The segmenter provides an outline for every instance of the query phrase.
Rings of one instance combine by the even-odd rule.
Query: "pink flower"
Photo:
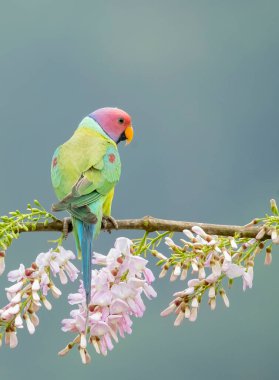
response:
[[[23,320],[29,332],[32,335],[39,323],[39,319],[36,313],[43,304],[49,311],[52,307],[50,303],[46,298],[49,290],[56,299],[61,295],[61,291],[57,288],[51,278],[52,273],[55,277],[58,272],[62,283],[67,283],[66,273],[73,282],[77,278],[78,270],[69,260],[76,258],[71,251],[66,250],[62,247],[58,247],[57,252],[51,249],[45,253],[40,253],[37,257],[35,262],[27,269],[22,263],[17,270],[10,271],[8,274],[8,280],[15,283],[11,286],[6,288],[7,296],[9,303],[0,310],[0,321],[3,327],[8,324],[15,330],[6,331],[5,339],[12,349],[18,344],[17,338],[16,329],[24,327]],[[76,320],[76,326],[80,325],[80,321]]]
[[[73,294],[69,294],[68,299],[69,304],[71,305],[80,304],[84,299],[84,295],[80,293],[75,293]]]
[[[24,277],[25,272],[25,268],[23,264],[20,264],[20,265],[19,269],[11,271],[8,274],[8,279],[10,282],[14,282],[19,281]]]
[[[248,288],[252,288],[253,282],[253,267],[251,266],[249,266],[247,272],[244,272],[242,278],[243,276],[243,291],[245,291],[247,287]]]
[[[129,306],[125,301],[116,298],[116,299],[113,300],[110,306],[110,314],[121,314],[128,311],[129,310]]]
[[[61,282],[66,284],[65,275],[66,272],[71,281],[75,281],[78,276],[79,270],[69,261],[75,259],[75,256],[72,251],[66,250],[61,246],[59,246],[57,251],[50,249],[48,252],[39,254],[36,259],[36,263],[39,268],[39,272],[44,272],[46,268],[50,268],[51,272],[55,276],[59,274]]]
[[[155,280],[155,278],[152,271],[148,268],[144,268],[143,273],[146,281],[150,284]]]
[[[224,264],[222,269],[224,273],[225,273],[228,278],[232,279],[238,277],[243,276],[245,272],[245,268],[233,263],[228,263],[228,261],[224,267]]]
[[[89,329],[89,338],[97,353],[107,355],[108,350],[114,349],[112,341],[118,341],[118,334],[122,337],[132,332],[132,321],[130,316],[141,317],[146,309],[142,299],[143,292],[150,299],[157,295],[151,284],[154,280],[154,276],[151,270],[145,266],[149,263],[144,259],[131,253],[132,243],[129,239],[123,238],[118,238],[115,243],[114,247],[109,252],[107,256],[95,252],[93,262],[105,266],[99,270],[94,269],[92,272],[91,293],[91,299],[87,310],[84,287],[82,281],[78,293],[70,294],[68,298],[69,303],[79,307],[70,313],[71,318],[62,320],[62,330],[66,332],[69,331],[78,333],[80,336],[80,346],[84,351],[87,345],[85,332]],[[86,362],[85,358],[86,352],[82,352],[82,362]],[[69,350],[62,350],[63,356]]]
[[[124,237],[120,237],[116,239],[115,245],[114,245],[116,249],[120,251],[123,255],[130,255],[131,251],[131,246],[132,248],[133,243],[131,240]]]

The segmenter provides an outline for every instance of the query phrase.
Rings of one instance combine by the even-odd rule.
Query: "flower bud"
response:
[[[216,297],[212,297],[214,298],[210,298],[209,301],[210,307],[212,311],[214,311],[216,307]]]
[[[266,228],[264,227],[262,228],[261,228],[256,236],[257,241],[258,240],[261,240],[264,236],[266,232]]]
[[[198,308],[196,307],[192,307],[190,312],[189,321],[191,322],[195,322],[197,318],[197,316]]]
[[[58,352],[59,357],[60,356],[64,356],[69,352],[72,347],[69,343],[65,348]]]
[[[10,342],[9,340],[10,347],[11,349],[15,348],[18,344],[18,341],[17,336],[15,331],[11,331],[10,334]]]
[[[266,254],[265,258],[264,265],[270,265],[272,262],[272,256],[271,252],[272,250],[270,246],[266,248]]]
[[[202,237],[206,238],[208,236],[203,229],[199,226],[193,226],[192,229],[193,232]]]
[[[83,333],[81,333],[80,338],[80,347],[82,348],[86,348],[87,344],[86,335]]]
[[[45,296],[42,296],[41,299],[43,303],[47,310],[51,310],[52,308],[52,307],[51,303],[47,300]]]
[[[178,315],[176,319],[175,318],[174,326],[177,327],[180,325],[183,320],[185,316],[184,315],[184,311],[181,310]]]
[[[226,307],[229,307],[229,300],[226,294],[224,289],[221,289],[220,292],[220,294]]]
[[[279,215],[277,205],[275,200],[273,199],[271,199],[270,202],[271,211],[274,213],[272,214]]]
[[[161,260],[167,260],[167,257],[165,256],[161,253],[156,250],[152,250],[151,252],[153,256]]]
[[[215,286],[211,286],[209,289],[209,293],[208,294],[209,298],[214,298],[216,294],[215,291]]]

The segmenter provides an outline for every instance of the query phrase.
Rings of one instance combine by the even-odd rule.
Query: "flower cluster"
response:
[[[186,280],[189,269],[194,277],[188,280],[188,287],[184,290],[175,293],[174,298],[166,309],[161,312],[161,316],[166,316],[174,312],[176,316],[174,325],[178,327],[185,318],[192,322],[196,320],[200,302],[207,291],[208,296],[208,300],[211,310],[214,310],[216,306],[216,300],[218,293],[222,298],[225,305],[229,308],[229,300],[224,289],[223,283],[226,278],[231,286],[234,279],[238,277],[242,278],[243,286],[243,290],[252,287],[254,271],[254,260],[256,256],[264,247],[264,243],[256,239],[248,239],[214,236],[207,234],[200,226],[194,226],[191,231],[187,229],[183,231],[188,240],[181,239],[182,246],[177,245],[170,237],[165,237],[165,242],[172,252],[171,258],[167,258],[157,251],[152,252],[156,257],[160,259],[159,263],[163,265],[160,277],[164,277],[170,268],[172,268],[170,279],[172,281],[177,279]],[[270,255],[270,248],[266,247],[267,257]],[[272,261],[266,259],[266,265]]]
[[[77,337],[62,350],[58,355],[64,356],[75,344],[79,344],[79,350],[83,364],[89,363],[91,359],[87,349],[88,342],[93,345],[97,353],[107,356],[107,351],[113,349],[113,340],[118,343],[118,335],[124,339],[125,333],[130,334],[132,323],[131,316],[142,317],[146,309],[141,296],[143,292],[149,300],[157,294],[150,284],[155,280],[151,270],[146,267],[148,261],[143,258],[133,254],[132,241],[126,238],[118,238],[114,246],[106,256],[98,253],[94,253],[93,263],[104,266],[99,270],[95,269],[92,271],[91,294],[91,298],[90,303],[87,308],[85,292],[81,281],[78,293],[68,295],[68,300],[71,305],[78,305],[78,308],[71,311],[70,314],[71,318],[62,320],[62,331],[77,333]]]
[[[40,253],[30,267],[26,268],[22,263],[19,268],[8,273],[8,280],[15,283],[15,284],[5,289],[9,303],[0,310],[0,344],[2,341],[3,334],[5,334],[5,343],[12,348],[16,347],[18,343],[17,334],[17,328],[24,328],[24,321],[30,334],[34,333],[39,321],[37,314],[42,304],[49,310],[53,307],[46,297],[50,291],[55,299],[61,295],[61,291],[56,287],[50,275],[59,276],[62,285],[68,282],[68,278],[73,282],[78,276],[78,269],[69,261],[75,258],[74,253],[59,246],[56,251],[52,249],[45,253]]]
[[[62,320],[62,331],[75,333],[75,338],[58,354],[62,356],[68,353],[73,347],[77,345],[83,364],[89,363],[91,359],[87,346],[92,345],[97,353],[104,355],[114,347],[114,342],[132,332],[132,317],[142,317],[146,309],[142,297],[143,293],[149,300],[157,295],[151,284],[155,280],[152,271],[147,268],[148,261],[139,255],[145,255],[150,252],[159,260],[157,264],[162,267],[159,277],[164,277],[170,272],[170,281],[181,280],[188,283],[184,290],[174,293],[174,298],[165,310],[161,311],[161,316],[175,314],[174,326],[179,326],[185,318],[192,322],[196,320],[201,301],[206,296],[211,310],[215,310],[218,296],[222,299],[226,307],[229,307],[229,300],[225,290],[225,282],[230,287],[236,278],[241,278],[244,291],[253,285],[255,257],[265,248],[265,265],[272,263],[272,246],[279,243],[279,212],[275,200],[271,200],[271,215],[255,219],[242,228],[229,229],[236,232],[234,237],[211,235],[205,232],[202,225],[183,231],[186,238],[180,240],[182,244],[176,244],[172,239],[172,232],[166,231],[150,237],[147,230],[142,238],[132,241],[123,237],[117,239],[114,246],[107,255],[93,253],[93,265],[102,265],[102,269],[92,269],[91,297],[88,305],[82,280],[77,293],[68,295],[69,304],[75,307],[70,313],[70,318]],[[77,280],[79,271],[71,262],[75,255],[61,246],[65,233],[57,240],[58,248],[39,255],[29,268],[21,264],[18,269],[8,273],[8,280],[15,284],[6,288],[8,304],[0,309],[0,347],[3,340],[11,349],[18,345],[17,330],[26,326],[30,334],[34,333],[39,323],[37,312],[43,305],[49,310],[53,307],[47,298],[50,292],[56,299],[62,294],[52,279],[59,277],[61,284]],[[20,232],[36,230],[39,220],[46,226],[57,219],[45,210],[37,201],[33,201],[37,207],[28,206],[26,214],[18,210],[0,218],[0,275],[4,273],[6,252],[12,241],[20,236]],[[172,253],[167,257],[156,250],[163,239]],[[247,234],[245,229],[253,227]]]

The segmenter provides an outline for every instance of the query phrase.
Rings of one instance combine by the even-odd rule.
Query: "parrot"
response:
[[[126,145],[132,141],[134,132],[130,115],[121,109],[112,107],[104,107],[92,112],[81,121],[71,138],[55,150],[51,164],[51,179],[53,188],[59,202],[52,205],[52,211],[67,211],[71,217],[63,220],[67,229],[67,223],[72,222],[73,232],[78,256],[82,261],[83,282],[85,291],[87,307],[90,302],[91,294],[92,248],[92,241],[97,238],[102,226],[106,227],[109,220],[117,229],[117,223],[111,215],[111,207],[114,195],[114,189],[120,178],[121,170],[121,163],[117,145],[122,141],[126,141]]]

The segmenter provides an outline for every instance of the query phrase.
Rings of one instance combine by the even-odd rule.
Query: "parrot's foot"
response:
[[[72,228],[72,221],[70,217],[65,217],[65,219],[64,217],[62,221],[63,223],[63,233],[64,239],[67,239],[68,235]]]
[[[108,225],[108,224],[112,224],[115,229],[118,229],[118,224],[116,220],[111,216],[103,216],[102,219],[102,228],[108,232],[111,233],[111,229]]]

